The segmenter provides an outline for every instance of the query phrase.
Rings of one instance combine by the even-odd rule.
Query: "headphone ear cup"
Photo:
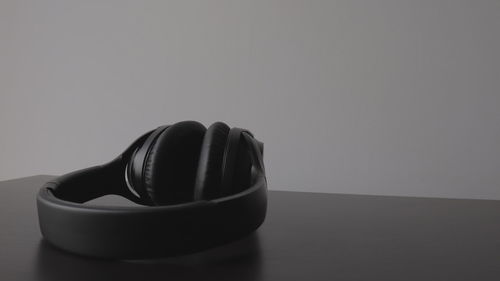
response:
[[[234,154],[235,159],[228,160],[229,165],[234,165],[231,176],[229,176],[229,180],[225,183],[228,194],[232,194],[240,192],[247,188],[251,185],[251,171],[252,163],[246,147],[248,144],[244,140],[244,138],[240,135],[237,141],[237,145],[233,148],[237,150]]]
[[[152,202],[157,205],[162,205],[173,204],[191,201],[193,197],[193,189],[194,181],[197,169],[201,146],[206,129],[202,124],[194,121],[184,121],[172,125],[162,132],[151,146],[144,162],[142,182]]]
[[[194,200],[212,199],[221,196],[222,168],[224,159],[224,155],[230,130],[229,126],[221,122],[216,122],[209,127],[206,132],[202,142],[196,177],[194,188]]]

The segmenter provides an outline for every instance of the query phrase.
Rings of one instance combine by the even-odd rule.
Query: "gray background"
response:
[[[0,180],[36,174],[58,174],[111,160],[140,134],[159,125],[187,119],[201,120],[206,126],[217,119],[235,126],[249,128],[266,143],[266,161],[271,189],[350,193],[500,199],[500,0],[447,0],[243,1],[102,1],[28,1],[0,0]]]

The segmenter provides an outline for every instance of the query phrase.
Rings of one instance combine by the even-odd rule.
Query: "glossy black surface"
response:
[[[413,198],[286,192],[270,191],[268,217],[263,225],[255,234],[232,244],[201,253],[174,258],[139,261],[117,261],[88,259],[61,252],[42,241],[38,226],[35,199],[38,188],[51,176],[37,176],[15,180],[0,182],[0,280],[180,280],[455,280],[500,280],[500,201]],[[96,204],[131,205],[124,199],[110,196],[91,202]]]

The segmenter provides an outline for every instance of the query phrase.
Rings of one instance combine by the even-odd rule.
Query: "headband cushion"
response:
[[[191,201],[193,197],[193,188],[201,146],[206,129],[202,124],[194,121],[181,121],[169,127],[159,135],[156,141],[152,144],[149,152],[144,164],[144,185],[147,192],[154,204],[159,205],[173,204]]]
[[[230,130],[229,126],[221,122],[216,122],[209,127],[206,132],[203,141],[199,159],[195,183],[194,184],[194,200],[211,199],[220,196],[220,188],[222,180],[222,168],[228,135]]]

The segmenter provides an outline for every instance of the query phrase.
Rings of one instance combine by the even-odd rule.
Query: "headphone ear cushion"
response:
[[[159,135],[155,142],[151,144],[150,150],[144,164],[143,183],[147,192],[154,204],[161,205],[173,204],[191,201],[193,197],[193,189],[194,181],[197,169],[201,146],[206,129],[202,124],[194,121],[184,121],[175,124],[169,127]]]
[[[211,199],[220,196],[220,191],[222,179],[222,168],[227,141],[230,127],[224,123],[220,122],[216,122],[209,127],[206,132],[202,143],[198,166],[194,188],[194,200]]]
[[[247,144],[242,137],[240,137],[237,146],[233,149],[236,149],[235,158],[233,161],[234,166],[231,178],[229,182],[229,186],[227,186],[229,194],[232,194],[240,192],[247,188],[251,186],[251,171],[252,163],[248,151]]]

